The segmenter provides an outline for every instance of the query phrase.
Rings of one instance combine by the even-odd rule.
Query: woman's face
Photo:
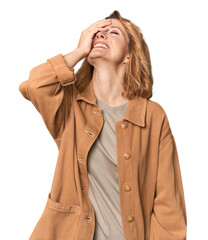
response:
[[[97,61],[95,60],[97,59],[101,59],[106,60],[111,63],[113,64],[117,64],[122,63],[125,57],[128,56],[129,52],[128,47],[128,36],[126,31],[119,20],[117,19],[112,19],[112,24],[108,25],[109,29],[108,31],[99,31],[93,38],[91,51],[87,57],[89,64],[93,65],[93,62]],[[97,43],[97,42],[101,42],[108,45],[109,47],[110,48],[97,47],[93,45]]]

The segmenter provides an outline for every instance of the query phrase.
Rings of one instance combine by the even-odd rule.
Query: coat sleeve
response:
[[[187,220],[185,202],[182,181],[178,155],[175,140],[169,125],[169,123],[166,115],[163,125],[159,150],[159,158],[158,167],[155,196],[154,200],[153,209],[151,214],[150,235],[150,240],[186,240],[186,236]]]
[[[72,90],[72,85],[76,80],[76,76],[74,73],[74,68],[69,68],[62,54],[59,54],[51,58],[47,59],[47,61],[31,69],[28,80],[22,82],[19,86],[19,91],[22,93],[23,97],[32,102],[32,103],[41,115],[47,128],[55,141],[61,138],[62,136],[69,113],[72,100],[71,96]]]

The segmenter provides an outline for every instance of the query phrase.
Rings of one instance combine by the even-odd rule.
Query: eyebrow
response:
[[[123,32],[119,27],[115,26],[111,26],[113,25],[109,26],[109,28],[118,28],[123,34]]]

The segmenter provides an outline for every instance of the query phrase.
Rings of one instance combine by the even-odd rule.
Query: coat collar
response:
[[[127,120],[139,126],[144,127],[145,127],[145,121],[147,106],[147,99],[142,97],[136,97],[136,98],[129,100],[128,107],[127,105],[127,110],[126,114],[123,119]],[[77,94],[77,98],[76,96],[77,101],[79,100],[83,100],[87,102],[96,106],[98,106],[96,100],[96,98],[93,87],[93,81],[91,80],[83,92],[78,91]]]

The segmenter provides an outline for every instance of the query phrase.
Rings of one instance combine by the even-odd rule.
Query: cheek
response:
[[[114,46],[113,44],[114,49],[120,52],[120,53],[125,52],[126,47],[125,46],[125,45],[121,40],[117,39],[114,41]]]
[[[126,53],[126,49],[125,45],[124,45],[120,43],[121,44],[117,44],[116,47],[115,45],[116,51],[115,50],[116,54],[119,58],[123,58],[124,57]]]

